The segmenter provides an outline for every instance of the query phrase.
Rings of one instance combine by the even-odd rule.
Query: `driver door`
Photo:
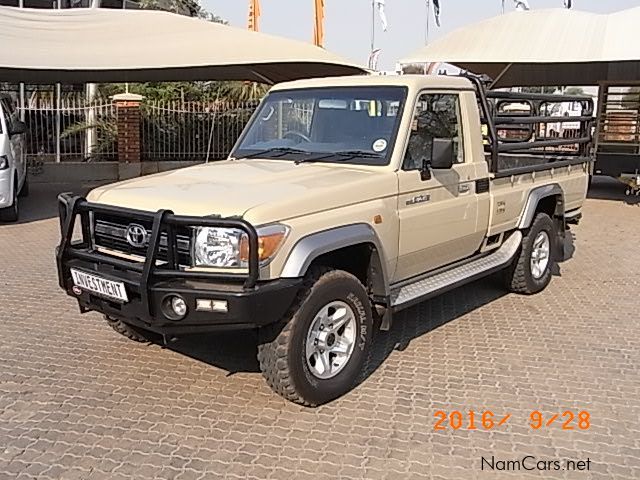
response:
[[[399,188],[398,209],[400,223],[399,254],[395,280],[400,281],[454,262],[472,255],[481,245],[484,233],[478,231],[478,215],[479,203],[475,191],[476,169],[470,156],[465,151],[459,93],[430,93],[421,94],[416,105],[403,166],[398,173]],[[454,165],[449,169],[431,169],[431,179],[422,179],[423,160],[430,158],[434,138],[451,139],[454,145]]]

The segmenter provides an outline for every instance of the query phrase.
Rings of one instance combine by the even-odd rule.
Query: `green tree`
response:
[[[226,23],[223,19],[204,9],[197,0],[142,0],[140,3],[143,9],[168,11],[186,16],[195,17],[218,23]]]
[[[128,92],[139,94],[151,101],[182,101],[186,102],[222,100],[233,101],[249,101],[261,99],[269,87],[258,83],[237,81],[198,81],[196,82],[147,82],[128,85]],[[124,92],[127,87],[125,84],[101,84],[98,88],[100,97],[108,98],[118,93]]]

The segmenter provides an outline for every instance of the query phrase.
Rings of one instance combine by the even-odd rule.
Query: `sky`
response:
[[[355,62],[366,64],[370,49],[372,17],[371,0],[325,0],[325,48]],[[375,47],[381,49],[379,68],[385,70],[393,69],[397,60],[424,46],[426,38],[426,0],[386,0],[386,13],[388,20],[388,32],[382,31],[379,19],[375,16]],[[312,42],[314,15],[314,0],[260,0],[262,13],[260,20],[260,30],[266,33]],[[429,40],[434,39],[460,27],[501,13],[501,0],[441,0],[441,28],[436,27],[431,16]],[[228,21],[231,25],[246,28],[249,0],[201,0],[203,7]],[[573,0],[574,9],[604,13],[640,6],[640,0]],[[562,8],[564,0],[529,0],[530,8]],[[505,0],[506,11],[514,10],[513,0]]]

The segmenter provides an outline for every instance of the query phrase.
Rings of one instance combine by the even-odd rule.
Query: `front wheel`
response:
[[[308,406],[316,406],[337,398],[353,388],[361,375],[372,339],[373,323],[371,305],[365,289],[358,279],[348,272],[315,267],[307,276],[302,293],[282,322],[261,329],[258,356],[261,370],[268,384],[274,391],[290,401]]]
[[[149,332],[147,332],[142,329],[138,328],[116,319],[110,317],[105,315],[105,319],[111,328],[121,335],[127,338],[136,342],[145,343],[150,343],[150,337]]]
[[[547,214],[539,213],[535,218],[530,228],[523,239],[519,253],[511,265],[505,272],[507,288],[513,292],[524,294],[533,294],[542,291],[551,281],[553,267],[555,263],[553,244],[556,238],[556,233],[553,221]]]

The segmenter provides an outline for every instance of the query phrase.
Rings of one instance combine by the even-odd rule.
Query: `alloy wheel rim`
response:
[[[531,271],[532,276],[536,279],[540,279],[544,275],[549,264],[550,254],[550,241],[549,236],[546,231],[542,231],[536,236],[533,245],[530,263]]]
[[[308,368],[313,375],[320,379],[329,379],[338,374],[347,364],[352,356],[356,335],[356,319],[354,310],[346,303],[342,301],[332,301],[321,308],[316,314],[307,333],[305,347],[305,355]]]

